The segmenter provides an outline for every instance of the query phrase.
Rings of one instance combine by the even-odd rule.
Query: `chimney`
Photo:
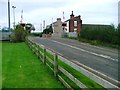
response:
[[[72,13],[70,16],[70,18],[73,18],[74,17],[73,10]]]
[[[81,16],[79,14],[78,18],[81,19]]]
[[[61,21],[61,18],[57,18],[57,21]]]

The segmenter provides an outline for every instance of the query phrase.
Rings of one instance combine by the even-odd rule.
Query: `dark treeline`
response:
[[[84,25],[83,27],[82,25],[82,30],[81,30],[79,38],[84,38],[90,40],[98,40],[98,41],[112,44],[118,44],[118,40],[119,42],[118,38],[119,34],[118,33],[118,28],[120,25],[119,25],[116,29],[114,25]]]

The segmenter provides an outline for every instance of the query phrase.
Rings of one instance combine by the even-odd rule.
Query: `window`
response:
[[[77,21],[74,21],[74,25],[76,28],[77,24]]]
[[[77,32],[77,30],[78,29],[74,28],[74,32]]]

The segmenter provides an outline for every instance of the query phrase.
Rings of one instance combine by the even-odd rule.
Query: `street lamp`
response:
[[[10,31],[10,0],[8,0],[8,25]]]
[[[14,19],[13,26],[15,30],[15,8],[17,7],[13,6],[12,5],[13,11],[13,15]]]

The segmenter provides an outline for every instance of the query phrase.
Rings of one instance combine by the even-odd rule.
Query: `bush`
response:
[[[101,42],[109,43],[114,44],[118,44],[118,29],[115,28],[114,25],[105,25],[101,26],[87,26],[83,27],[80,33],[80,36],[77,38],[84,38],[90,40],[97,40]]]
[[[43,34],[48,34],[53,33],[52,23],[49,27],[43,30]]]
[[[15,30],[12,31],[11,37],[11,41],[14,42],[21,42],[25,41],[25,37],[26,37],[28,33],[23,27],[24,26],[18,25],[17,25],[15,29]]]

